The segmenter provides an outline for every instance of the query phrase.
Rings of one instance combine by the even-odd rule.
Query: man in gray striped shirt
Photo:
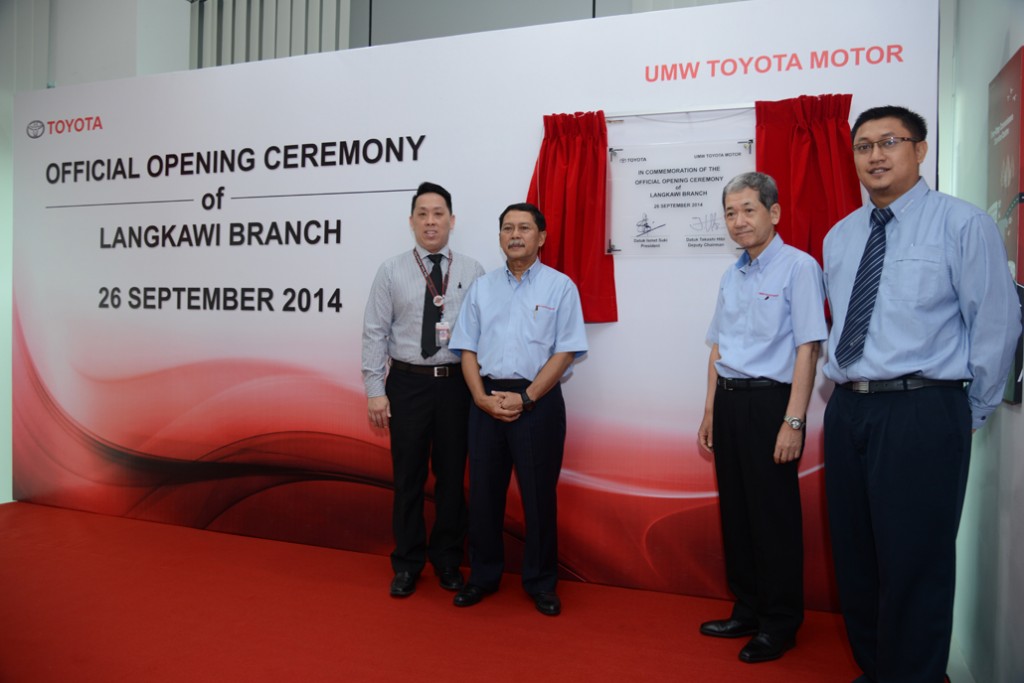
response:
[[[460,567],[468,521],[463,486],[466,465],[468,416],[470,397],[457,357],[446,347],[464,297],[473,281],[485,273],[478,261],[451,250],[447,243],[455,224],[450,193],[438,184],[424,182],[415,192],[409,221],[417,246],[385,261],[377,272],[365,310],[362,349],[362,371],[368,402],[368,418],[373,427],[390,431],[394,483],[393,526],[395,548],[390,557],[395,574],[389,590],[392,597],[407,597],[415,591],[417,579],[429,558],[443,589],[457,591],[464,585]],[[434,473],[435,520],[428,540],[424,515],[424,492],[429,470]]]

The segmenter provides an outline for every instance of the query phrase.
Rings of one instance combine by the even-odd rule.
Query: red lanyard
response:
[[[433,303],[443,311],[443,307],[445,302],[445,296],[454,260],[453,252],[448,251],[449,267],[443,279],[441,292],[439,293],[426,269],[422,259],[414,247],[413,252],[416,261],[422,273],[428,288],[433,296]]]

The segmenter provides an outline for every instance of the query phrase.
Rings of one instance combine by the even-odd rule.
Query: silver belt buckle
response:
[[[860,393],[869,393],[870,389],[870,381],[856,381],[850,383],[850,388],[853,392]]]
[[[449,368],[444,366],[435,366],[433,369],[433,378],[443,378],[449,376]]]

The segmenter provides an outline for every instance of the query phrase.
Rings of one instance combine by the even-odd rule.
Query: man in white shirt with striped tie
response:
[[[462,374],[459,359],[446,347],[465,295],[473,281],[485,272],[477,261],[453,250],[447,245],[455,224],[450,193],[440,185],[422,182],[414,195],[409,221],[417,246],[383,262],[375,277],[365,311],[362,350],[362,370],[367,397],[368,419],[373,427],[390,431],[394,483],[393,524],[395,547],[390,557],[394,574],[389,595],[401,599],[412,594],[427,560],[431,563],[443,589],[457,591],[464,585],[461,570],[467,525],[464,485],[467,450],[467,430],[470,396]],[[425,486],[430,470],[435,478],[433,493],[435,520],[428,539],[424,515]]]

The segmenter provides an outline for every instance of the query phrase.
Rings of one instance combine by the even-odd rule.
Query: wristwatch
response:
[[[802,430],[805,424],[805,420],[797,417],[790,416],[786,416],[782,419],[791,427],[795,430]]]
[[[530,411],[534,408],[535,404],[534,400],[530,398],[526,390],[519,392],[522,399],[522,407],[523,411]]]

